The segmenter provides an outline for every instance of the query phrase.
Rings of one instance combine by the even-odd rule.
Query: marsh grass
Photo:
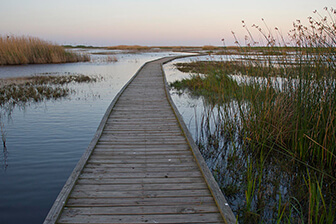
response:
[[[45,76],[36,76],[21,78],[12,79],[9,83],[0,85],[0,107],[7,103],[10,103],[14,105],[20,103],[25,103],[33,101],[37,102],[41,101],[45,99],[56,99],[66,97],[72,92],[68,87],[62,86],[71,82],[82,83],[95,82],[99,79],[96,77],[92,77],[84,75],[77,75],[57,76],[53,76],[47,75]],[[1,81],[5,82],[4,80]]]
[[[280,223],[335,223],[336,205],[336,178],[335,173],[336,161],[336,38],[335,11],[326,9],[328,16],[318,16],[318,19],[309,18],[310,27],[304,27],[298,20],[290,34],[292,46],[289,53],[287,46],[276,46],[277,41],[271,33],[264,35],[267,43],[267,47],[243,47],[239,49],[244,60],[236,61],[234,59],[220,62],[198,62],[177,65],[180,70],[194,73],[191,78],[173,83],[174,88],[181,89],[186,88],[194,94],[203,96],[212,107],[204,113],[200,127],[198,141],[201,151],[205,155],[211,153],[210,160],[219,160],[215,157],[221,154],[223,161],[212,168],[225,194],[229,196],[231,204],[243,223],[275,222]],[[255,54],[258,50],[261,54]],[[233,77],[239,77],[239,81]],[[256,27],[263,34],[260,28]]]
[[[21,36],[22,37],[10,36],[0,36],[0,65],[8,65],[31,64],[61,63],[74,62],[89,61],[90,59],[88,55],[83,55],[74,53],[66,50],[62,47],[42,40],[37,38]]]
[[[118,62],[118,58],[115,56],[109,56],[111,55],[107,56],[106,61],[107,62],[109,63],[114,62],[112,63]]]

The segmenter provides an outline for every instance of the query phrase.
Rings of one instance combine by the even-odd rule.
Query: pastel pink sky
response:
[[[254,24],[264,25],[260,18],[264,18],[270,28],[279,27],[285,36],[292,27],[292,23],[297,19],[307,21],[307,16],[313,16],[313,10],[318,9],[322,14],[325,6],[335,8],[335,0],[283,0],[277,1],[267,0],[182,0],[58,0],[1,0],[0,9],[0,35],[26,35],[33,36],[61,44],[70,44],[75,45],[79,44],[101,46],[126,44],[131,45],[135,44],[142,45],[186,45],[191,46],[196,45],[200,46],[207,45],[222,45],[221,38],[225,39],[226,45],[235,45],[231,32],[234,31],[242,41],[246,33],[241,24],[242,19],[250,26]],[[256,34],[256,40],[260,35]]]

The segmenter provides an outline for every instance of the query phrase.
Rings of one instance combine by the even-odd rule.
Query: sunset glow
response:
[[[245,0],[235,1],[211,0],[172,0],[168,1],[158,0],[145,0],[141,1],[129,0],[60,0],[56,1],[42,0],[12,0],[8,1],[2,1],[0,9],[0,35],[26,35],[38,37],[60,44],[78,44],[102,46],[123,44],[158,45],[222,45],[221,39],[224,38],[227,45],[235,45],[231,31],[235,31],[238,37],[243,40],[246,32],[242,27],[242,19],[246,22],[249,27],[253,24],[264,25],[260,18],[264,18],[270,28],[278,27],[285,35],[292,27],[292,23],[297,19],[307,22],[307,17],[312,15],[315,9],[322,11],[324,6],[333,7],[334,0],[304,0],[292,1],[288,0],[278,1],[268,1],[264,0],[250,1]]]

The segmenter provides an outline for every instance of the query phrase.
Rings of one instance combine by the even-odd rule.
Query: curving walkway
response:
[[[145,64],[115,98],[108,109],[99,127],[95,136],[56,200],[44,223],[208,223],[236,223],[235,217],[218,187],[193,141],[169,95],[162,68],[162,64],[175,59],[171,57],[153,61]]]

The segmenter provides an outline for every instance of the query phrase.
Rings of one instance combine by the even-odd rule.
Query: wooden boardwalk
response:
[[[145,64],[115,98],[108,109],[92,141],[63,188],[50,211],[44,223],[188,223],[236,223],[235,218],[207,167],[169,95],[161,64],[169,61],[174,58],[163,58]]]

